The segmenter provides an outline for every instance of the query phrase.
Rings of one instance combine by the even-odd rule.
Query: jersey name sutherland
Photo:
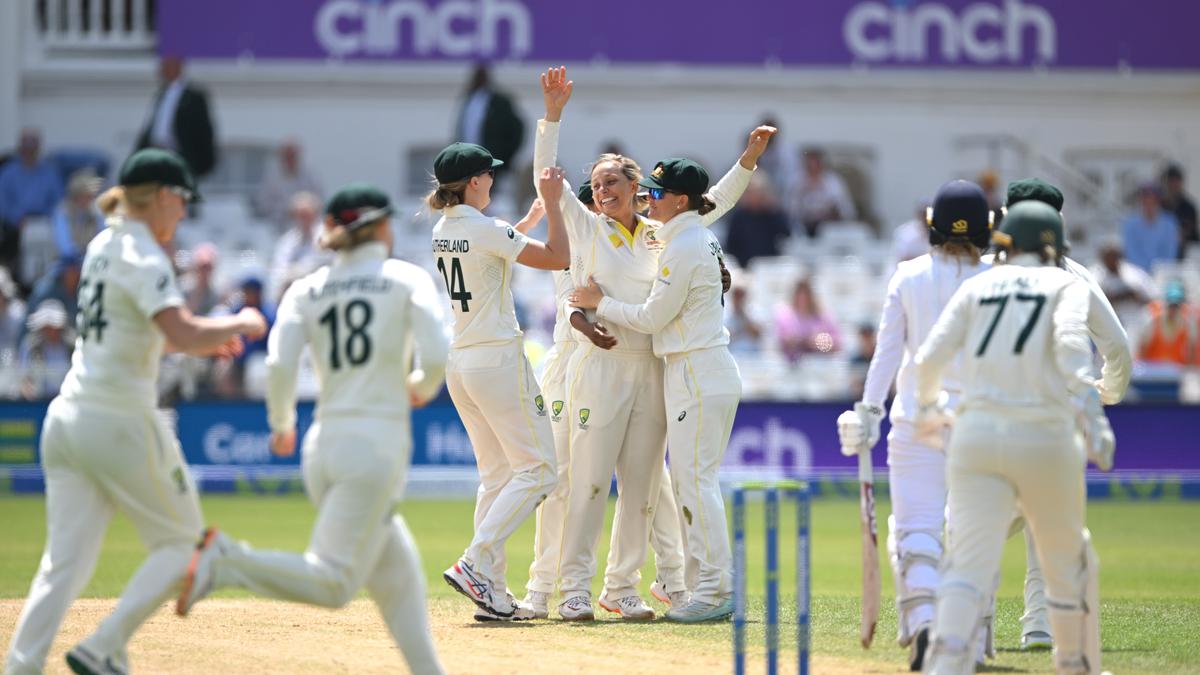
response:
[[[488,217],[469,205],[447,207],[433,230],[433,250],[437,269],[445,284],[454,316],[453,348],[503,343],[522,335],[516,317],[510,285],[513,263],[528,243],[528,239],[504,221]]]
[[[170,261],[147,227],[141,222],[110,219],[107,227],[90,242],[83,262],[78,292],[77,330],[79,334],[70,370],[62,386],[63,398],[94,401],[119,406],[133,403],[153,407],[156,403],[156,382],[165,340],[152,318],[161,310],[184,305]]]

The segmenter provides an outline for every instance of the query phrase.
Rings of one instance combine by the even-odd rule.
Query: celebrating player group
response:
[[[266,414],[275,455],[296,452],[296,381],[306,349],[321,386],[313,423],[300,443],[303,480],[318,513],[304,554],[260,550],[204,525],[197,494],[172,431],[155,416],[154,385],[162,353],[233,354],[267,328],[255,309],[226,318],[194,318],[184,306],[165,247],[198,192],[186,164],[167,150],[140,150],[121,167],[120,184],[101,199],[109,225],[88,247],[80,286],[79,345],[62,391],[50,406],[41,440],[50,536],[9,650],[5,673],[39,673],[67,609],[91,576],[108,521],[117,509],[130,517],[150,552],[110,617],[66,655],[75,673],[127,673],[126,645],[137,628],[169,597],[182,617],[216,589],[238,587],[262,596],[328,607],[343,607],[364,587],[378,606],[391,637],[414,673],[443,673],[429,628],[424,575],[413,538],[396,510],[412,451],[410,413],[446,387],[471,440],[480,474],[471,539],[442,575],[481,621],[594,620],[597,606],[628,621],[653,621],[657,612],[638,592],[649,547],[657,574],[649,589],[673,622],[725,621],[734,611],[731,546],[718,474],[741,395],[739,371],[727,347],[723,296],[729,282],[720,245],[708,227],[739,201],[776,129],[764,125],[752,130],[743,153],[714,185],[706,168],[688,158],[663,158],[648,174],[626,155],[602,154],[576,189],[556,166],[558,141],[574,86],[561,67],[540,75],[546,114],[537,127],[532,174],[540,198],[515,225],[486,215],[499,162],[479,144],[453,143],[436,156],[427,207],[439,217],[432,231],[432,258],[444,284],[450,312],[427,271],[388,257],[393,245],[388,195],[368,184],[347,185],[328,201],[321,243],[335,260],[287,288],[268,341]],[[844,453],[870,455],[894,381],[888,454],[892,506],[887,542],[894,573],[900,645],[909,649],[911,669],[941,674],[971,672],[994,651],[991,623],[1002,545],[1011,532],[1025,530],[1029,564],[1022,647],[1051,647],[1060,673],[1100,673],[1097,561],[1084,521],[1086,460],[1111,468],[1114,440],[1101,405],[1119,402],[1128,384],[1131,360],[1126,335],[1093,279],[1066,255],[1060,191],[1030,179],[1011,185],[1006,212],[992,213],[980,188],[960,180],[941,186],[927,215],[932,253],[901,264],[889,286],[863,400],[836,420]],[[553,274],[557,325],[540,383],[526,357],[511,288],[514,263]],[[537,536],[523,600],[507,586],[506,541],[534,514]],[[600,596],[591,595],[608,491],[615,471],[619,496]],[[864,596],[864,643],[870,643],[878,603],[877,585]],[[1101,379],[1093,378],[1092,342],[1104,360]],[[526,234],[545,217],[545,242]]]

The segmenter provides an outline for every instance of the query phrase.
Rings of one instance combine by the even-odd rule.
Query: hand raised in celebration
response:
[[[563,190],[563,183],[565,176],[564,170],[558,167],[548,167],[541,170],[539,178],[539,191],[543,200],[556,204],[560,201]]]
[[[740,164],[747,169],[754,169],[758,160],[765,151],[772,136],[779,132],[776,127],[763,125],[755,128],[751,133],[748,140],[746,148],[740,160]]]
[[[594,278],[589,276],[588,285],[585,287],[577,287],[568,298],[571,306],[583,309],[596,309],[600,301],[604,296],[603,292],[594,280]]]
[[[555,68],[550,68],[540,76],[545,107],[545,120],[553,122],[560,121],[562,112],[571,96],[574,83],[566,78],[566,66]]]

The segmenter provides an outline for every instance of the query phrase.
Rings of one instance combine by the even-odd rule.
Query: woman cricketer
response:
[[[618,486],[618,506],[600,606],[631,620],[653,619],[655,613],[638,595],[641,568],[652,531],[670,532],[670,522],[658,527],[658,520],[678,522],[678,511],[669,492],[661,497],[666,415],[663,409],[662,361],[652,348],[650,336],[622,325],[608,325],[617,344],[610,349],[598,348],[593,328],[578,310],[571,310],[570,321],[581,330],[572,335],[579,344],[567,369],[569,424],[567,487],[559,486],[565,494],[566,507],[561,534],[559,576],[564,599],[557,611],[566,620],[591,620],[594,616],[589,589],[596,571],[595,551],[602,526],[608,486],[615,469]],[[593,164],[589,175],[596,214],[567,190],[563,191],[562,208],[573,253],[571,275],[578,286],[592,277],[612,296],[631,303],[643,303],[650,296],[664,244],[658,234],[662,223],[638,212],[645,202],[637,194],[642,171],[632,159],[606,153]],[[574,88],[563,68],[551,68],[541,76],[546,117],[539,122],[535,148],[534,170],[555,164],[561,116]],[[743,155],[711,192],[714,208],[701,218],[705,227],[738,202],[774,129],[760,128],[753,133]],[[682,556],[659,556],[659,576],[652,590],[682,608],[687,599]]]
[[[706,226],[703,218],[717,206],[706,194],[710,179],[705,169],[689,159],[674,158],[659,162],[652,174],[639,182],[650,191],[649,217],[662,223],[655,236],[663,245],[649,297],[642,303],[624,303],[608,296],[594,280],[572,293],[572,307],[595,310],[600,320],[651,336],[654,355],[665,359],[663,387],[670,455],[669,467],[683,519],[687,552],[686,573],[691,601],[666,613],[667,619],[686,623],[724,619],[733,613],[732,556],[718,474],[742,390],[738,368],[727,348],[730,336],[724,326],[719,242]],[[763,146],[773,130],[761,130]]]
[[[1057,673],[1100,674],[1100,644],[1095,640],[1100,598],[1093,571],[1099,563],[1087,541],[1085,463],[1111,461],[1112,438],[1092,371],[1092,354],[1088,334],[1089,290],[1086,283],[1060,267],[1064,241],[1062,218],[1050,205],[1029,201],[1010,208],[996,240],[1008,250],[1005,262],[963,283],[916,354],[917,428],[935,434],[950,421],[941,402],[942,374],[961,352],[957,375],[962,387],[947,451],[950,532],[948,552],[937,594],[937,611],[925,672],[941,675],[975,672],[972,648],[996,575],[1013,512],[1019,508],[1030,527],[1045,577]],[[1077,420],[1082,421],[1084,447],[1076,439]]]
[[[165,247],[172,239],[189,203],[199,199],[191,172],[177,155],[157,148],[137,152],[122,165],[118,185],[101,195],[97,202],[107,225],[87,246],[79,289],[78,339],[70,370],[42,425],[40,456],[45,476],[48,535],[42,559],[11,641],[4,673],[41,673],[52,642],[70,605],[91,578],[110,519],[118,510],[129,518],[150,553],[129,583],[115,609],[90,636],[67,653],[67,662],[75,673],[124,673],[130,669],[125,647],[135,630],[177,592],[197,536],[204,526],[195,487],[172,430],[156,414],[156,383],[161,356],[168,349],[199,355],[236,355],[241,349],[240,334],[254,339],[267,331],[263,316],[252,308],[221,318],[194,317],[186,308]]]
[[[481,480],[474,517],[475,535],[462,557],[443,574],[445,581],[485,611],[499,618],[533,618],[532,612],[517,605],[506,586],[504,544],[515,530],[555,488],[557,479],[553,437],[544,399],[523,350],[522,332],[516,319],[510,284],[514,262],[538,269],[563,270],[569,265],[569,249],[558,198],[563,184],[561,170],[548,168],[542,172],[541,187],[549,229],[546,243],[526,237],[509,224],[481,213],[489,205],[494,167],[501,165],[483,146],[457,142],[444,149],[435,159],[436,189],[427,197],[430,208],[443,214],[432,232],[433,255],[445,282],[453,315],[453,338],[447,371],[447,387],[474,449]]]
[[[422,406],[436,395],[442,383],[447,351],[438,295],[430,275],[411,263],[391,259],[390,201],[382,191],[368,184],[353,184],[340,189],[328,202],[321,246],[336,253],[333,263],[293,283],[284,294],[267,346],[267,409],[273,453],[289,457],[296,448],[296,385],[300,356],[308,347],[320,385],[313,423],[304,437],[301,466],[306,490],[318,513],[306,553],[257,551],[213,529],[207,531],[192,562],[176,607],[181,616],[215,589],[237,586],[263,596],[333,608],[345,606],[365,585],[413,673],[442,673],[428,627],[423,572],[411,533],[394,509],[402,491],[411,455],[410,408]]]

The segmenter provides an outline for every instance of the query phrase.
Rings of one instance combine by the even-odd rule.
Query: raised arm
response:
[[[709,192],[708,196],[716,203],[717,208],[702,217],[704,224],[709,226],[735,206],[748,185],[751,177],[756,168],[758,160],[766,149],[772,136],[778,131],[775,127],[759,126],[751,132],[746,148],[736,164],[727,172]]]
[[[561,206],[561,194],[564,190],[563,170],[556,168],[547,168],[542,170],[539,182],[539,191],[543,192],[548,226],[547,239],[544,243],[531,239],[515,260],[524,265],[538,269],[559,270],[567,268],[570,263],[570,248]]]

